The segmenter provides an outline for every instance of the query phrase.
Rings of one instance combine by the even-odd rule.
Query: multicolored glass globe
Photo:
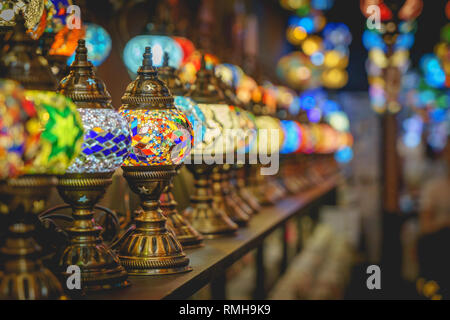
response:
[[[25,94],[23,88],[16,82],[9,80],[0,80],[0,180],[8,178],[13,178],[22,172],[27,164],[31,161],[38,151],[37,145],[41,134],[36,110],[33,103],[25,99]]]
[[[26,93],[26,98],[34,103],[36,107],[42,132],[39,142],[40,151],[34,160],[31,166],[26,170],[25,174],[46,174],[59,175],[64,174],[67,168],[78,155],[80,152],[83,139],[83,124],[75,104],[69,99],[61,95],[54,92],[46,91],[28,90]]]
[[[85,36],[86,46],[88,50],[88,59],[94,66],[98,67],[107,59],[110,54],[112,47],[112,41],[110,36],[106,30],[102,27],[96,24],[92,23],[84,23],[83,27],[85,30]],[[68,60],[67,63],[69,66],[74,61],[75,55],[74,53]]]
[[[191,98],[183,96],[174,96],[174,103],[177,109],[184,113],[187,118],[191,124],[193,128],[194,136],[194,140],[193,153],[196,148],[196,146],[204,140],[206,132],[208,129],[206,125],[206,119],[203,113],[199,107]]]
[[[81,153],[67,170],[67,173],[104,173],[113,172],[122,165],[131,150],[131,135],[127,121],[112,107],[110,94],[106,89],[104,82],[94,74],[92,63],[87,60],[88,52],[84,40],[79,40],[76,52],[76,57],[70,68],[70,73],[61,80],[58,91],[68,97],[72,98],[74,102],[78,105],[78,112],[80,113],[85,133]]]
[[[174,98],[174,104],[177,109],[184,113],[184,114],[192,125],[194,134],[193,151],[200,146],[200,149],[208,128],[205,116],[195,101],[188,97],[186,95],[188,91],[185,85],[181,80],[177,73],[177,70],[173,67],[169,65],[170,59],[168,52],[164,53],[164,59],[163,66],[158,69],[158,76],[168,87]]]
[[[176,109],[170,110],[130,110],[122,109],[121,114],[128,122],[130,126],[132,137],[132,150],[129,156],[124,162],[123,166],[144,166],[167,165],[176,165],[181,164],[190,152],[193,139],[193,131],[190,123],[182,112]]]
[[[176,165],[181,164],[191,151],[193,140],[193,127],[184,114],[174,106],[173,99],[163,81],[158,78],[156,69],[152,66],[152,56],[149,47],[146,47],[144,54],[144,62],[138,71],[138,78],[129,85],[122,99],[123,104],[120,110],[121,115],[128,121],[131,130],[132,140],[132,150],[129,156],[124,162],[123,166],[147,166]],[[155,94],[159,94],[152,105],[139,105],[140,98],[150,101]]]
[[[142,56],[147,46],[152,46],[152,56],[153,54],[152,62],[155,67],[161,67],[163,63],[164,52],[169,54],[169,65],[177,69],[180,65],[183,58],[183,51],[179,44],[174,40],[168,36],[154,35],[140,35],[131,39],[126,45],[123,52],[123,58],[126,66],[129,72],[136,74],[142,62]]]
[[[237,122],[235,125],[238,129],[235,129],[236,141],[236,151],[239,153],[247,153],[251,149],[253,145],[256,141],[257,133],[256,120],[253,114],[248,111],[238,107],[230,106],[235,115],[235,118]]]
[[[67,173],[78,173],[113,172],[120,167],[128,155],[131,149],[131,139],[128,124],[114,109],[96,109],[78,108],[82,120],[85,133],[80,155],[74,161],[71,166],[67,169]]]
[[[301,130],[300,126],[297,121],[289,120],[282,120],[281,123],[282,128],[285,139],[280,150],[280,154],[289,154],[294,152],[300,148],[301,142]]]

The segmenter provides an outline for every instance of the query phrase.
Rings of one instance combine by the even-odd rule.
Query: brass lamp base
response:
[[[231,192],[229,185],[229,181],[228,170],[223,168],[227,165],[218,165],[214,167],[211,177],[213,184],[213,200],[216,206],[221,209],[225,211],[228,216],[239,226],[246,226],[248,223],[250,218],[248,214],[238,204],[233,198]]]
[[[124,240],[119,250],[119,258],[121,263],[127,270],[130,275],[148,275],[169,274],[185,272],[192,270],[189,266],[189,260],[184,253],[180,243],[171,232],[166,229],[166,220],[160,208],[159,200],[162,192],[176,174],[176,166],[122,167],[124,175],[132,191],[139,195],[142,209],[138,211],[135,219],[136,227]]]
[[[274,199],[273,195],[267,193],[267,180],[264,176],[260,174],[261,164],[257,164],[250,167],[250,177],[249,175],[250,183],[250,188],[251,192],[261,206],[265,206],[274,205],[276,200]]]
[[[239,187],[237,183],[237,171],[238,169],[234,166],[229,166],[228,168],[224,166],[224,181],[229,187],[229,192],[230,196],[236,204],[239,207],[250,217],[255,213],[256,213],[254,209],[248,204],[242,196],[239,191]],[[226,178],[228,174],[229,179],[228,180],[228,184]]]
[[[68,267],[75,264],[81,268],[81,291],[95,291],[128,286],[127,276],[127,272],[120,264],[118,257],[108,246],[104,244],[100,235],[102,228],[96,224],[93,218],[93,209],[96,204],[103,196],[107,188],[112,182],[112,173],[85,173],[83,174],[66,174],[59,179],[58,188],[59,193],[63,200],[71,206],[73,211],[72,215],[74,220],[71,226],[66,230],[70,237],[70,243],[64,250],[58,262],[58,268],[63,278],[66,279],[71,275],[66,272]]]
[[[173,179],[171,179],[169,184],[166,189],[161,195],[160,200],[160,206],[164,214],[167,219],[167,226],[172,229],[176,237],[181,244],[184,249],[191,248],[195,248],[203,246],[203,236],[189,223],[185,217],[178,212],[177,207],[177,203],[172,193],[173,187]],[[177,166],[177,171],[178,173],[181,166]]]
[[[191,197],[191,207],[187,209],[185,213],[194,228],[200,232],[204,237],[208,239],[234,235],[238,227],[227,215],[223,210],[215,205],[212,198],[211,183],[209,178],[214,166],[206,164],[193,164],[186,167],[194,174],[195,192]]]
[[[249,170],[244,166],[238,166],[237,173],[236,172],[237,177],[236,184],[236,191],[241,197],[253,210],[254,215],[261,210],[261,206],[256,197],[251,192],[249,187],[250,183],[247,173]]]
[[[15,179],[11,179],[0,185],[0,199],[8,208],[10,223],[6,240],[0,249],[3,272],[0,276],[0,299],[16,299],[25,300],[48,299],[65,299],[62,287],[55,275],[48,269],[44,267],[40,258],[42,250],[32,236],[35,227],[31,222],[31,215],[36,213],[42,209],[51,189],[55,184],[55,179],[50,176],[37,176],[25,176]]]

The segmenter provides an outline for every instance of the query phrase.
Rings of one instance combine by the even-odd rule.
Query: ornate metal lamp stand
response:
[[[65,202],[71,205],[73,210],[72,215],[74,220],[71,226],[66,229],[70,237],[70,243],[64,250],[58,262],[58,267],[64,279],[69,276],[66,272],[68,266],[73,265],[81,266],[81,283],[83,291],[93,291],[121,287],[129,285],[127,278],[127,273],[124,268],[120,265],[118,257],[108,246],[104,244],[100,235],[102,228],[93,220],[93,209],[99,200],[103,197],[107,187],[112,183],[112,173],[85,173],[81,174],[66,174],[60,179],[57,187],[60,195]]]
[[[137,212],[137,216],[135,219],[136,227],[123,242],[119,250],[119,257],[122,264],[131,275],[138,275],[169,274],[190,271],[189,260],[184,253],[180,243],[166,227],[166,220],[160,207],[159,200],[162,192],[170,182],[176,174],[176,166],[124,167],[124,176],[128,183],[132,191],[139,195],[141,202],[141,209]]]
[[[249,168],[246,167],[252,165],[238,165],[236,176],[236,191],[253,210],[255,214],[261,210],[261,206],[256,197],[251,193],[250,188],[250,183],[248,175]]]
[[[29,300],[42,299],[64,299],[62,287],[58,280],[50,270],[43,266],[41,259],[41,248],[33,237],[34,226],[31,215],[39,211],[48,195],[49,190],[55,185],[55,179],[49,176],[26,176],[9,180],[0,185],[0,200],[8,206],[10,223],[5,243],[0,249],[2,256],[3,272],[0,277],[0,299],[25,299]]]
[[[177,203],[173,194],[172,195],[173,185],[173,178],[172,178],[164,191],[161,195],[160,200],[160,206],[164,214],[167,219],[167,226],[171,228],[179,242],[182,244],[183,248],[194,248],[198,247],[203,246],[203,236],[194,228],[192,226],[185,217],[178,212],[177,207]],[[182,166],[177,166],[177,174]]]
[[[225,211],[228,216],[236,223],[240,226],[246,226],[249,220],[249,215],[234,201],[232,197],[231,192],[229,185],[229,178],[228,174],[227,169],[223,169],[225,165],[216,165],[213,169],[211,177],[213,185],[213,200],[216,206],[221,209]]]
[[[186,210],[186,213],[192,225],[207,238],[216,238],[218,237],[234,235],[238,227],[227,215],[224,210],[216,205],[213,201],[212,187],[210,177],[213,167],[213,166],[206,164],[192,164],[186,166],[194,174],[194,185],[195,189],[194,193],[191,197],[191,207]]]

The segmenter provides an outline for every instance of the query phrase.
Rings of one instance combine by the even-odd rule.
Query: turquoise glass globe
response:
[[[298,150],[301,144],[301,130],[300,126],[296,121],[290,120],[281,120],[281,124],[285,138],[280,151],[281,154],[289,154],[294,152]]]
[[[107,59],[110,54],[112,47],[112,41],[110,36],[106,30],[102,27],[96,24],[90,23],[84,23],[84,27],[86,28],[85,39],[86,43],[86,47],[88,50],[88,58],[95,67],[99,66]],[[75,56],[75,51],[72,56],[68,59],[67,64],[70,66],[74,60]]]
[[[163,65],[164,53],[168,54],[169,65],[177,69],[180,67],[183,57],[183,50],[177,42],[170,37],[157,35],[140,35],[131,39],[126,45],[123,52],[123,56],[124,62],[127,68],[131,73],[136,74],[138,69],[142,62],[142,56],[145,50],[145,47],[150,46],[152,47],[152,58],[153,66],[160,67]]]

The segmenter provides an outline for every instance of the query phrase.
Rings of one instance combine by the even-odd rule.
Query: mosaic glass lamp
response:
[[[35,106],[30,101],[26,100],[24,90],[17,82],[9,80],[0,80],[0,180],[16,177],[23,172],[37,154],[38,148],[35,147],[40,138],[41,133],[39,129],[39,120]]]
[[[59,178],[58,191],[63,200],[71,206],[72,210],[73,222],[66,230],[70,238],[70,242],[65,248],[58,260],[58,267],[64,279],[71,275],[65,273],[69,265],[78,265],[81,270],[81,284],[83,291],[88,291],[120,287],[128,285],[126,271],[120,264],[117,256],[103,241],[100,235],[101,227],[96,224],[93,218],[93,208],[103,196],[107,188],[112,182],[112,175],[122,164],[131,150],[131,136],[128,124],[111,105],[111,98],[103,81],[94,74],[92,63],[87,60],[88,52],[84,40],[79,40],[74,61],[70,67],[70,73],[61,80],[57,91],[69,98],[76,104],[82,120],[85,133],[81,152],[69,167],[64,175]]]
[[[135,219],[136,228],[123,239],[119,252],[119,258],[122,264],[131,275],[148,275],[176,273],[190,271],[189,260],[183,252],[181,244],[166,227],[166,219],[160,207],[159,199],[162,193],[176,174],[176,170],[189,154],[192,146],[193,136],[192,127],[184,114],[175,107],[173,97],[164,82],[158,78],[158,73],[152,62],[152,56],[150,47],[145,47],[143,63],[139,69],[137,78],[129,84],[122,99],[121,115],[128,121],[132,136],[132,150],[122,167],[126,179],[132,191],[139,195],[141,202],[141,208],[137,211]]]
[[[234,222],[241,226],[246,226],[253,211],[243,200],[237,193],[235,186],[235,165],[225,164],[214,169],[212,177],[213,181],[213,187],[214,191],[217,196],[222,196],[224,200],[226,212]],[[255,140],[256,134],[256,126],[248,112],[236,106],[239,102],[230,83],[223,81],[221,73],[215,72],[217,84],[222,91],[226,101],[229,105],[230,111],[233,117],[233,133],[236,147],[235,151],[236,155],[240,160],[236,159],[236,162],[245,162],[246,152],[248,147],[252,141],[250,140]]]
[[[267,154],[271,155],[279,153],[279,152],[284,140],[284,136],[280,120],[270,115],[258,115],[255,120],[258,131],[257,132],[257,140],[250,152],[251,157],[259,156],[262,154]],[[251,167],[250,180],[251,178],[251,190],[258,200],[261,205],[269,205],[274,203],[275,199],[280,196],[276,194],[269,194],[267,191],[267,182],[264,176],[260,174],[262,166],[263,165],[259,164]]]
[[[174,104],[177,109],[184,113],[193,127],[194,133],[194,147],[197,141],[201,141],[204,139],[206,130],[205,122],[205,118],[201,110],[193,100],[186,96],[187,90],[185,86],[181,81],[176,72],[175,68],[169,66],[169,55],[166,53],[164,57],[164,64],[158,71],[160,79],[163,80],[171,92],[174,96]],[[184,248],[191,248],[203,245],[203,237],[177,209],[177,203],[172,193],[173,185],[173,181],[171,181],[168,187],[162,194],[160,198],[161,208],[168,219],[167,224],[175,233],[176,236]],[[182,169],[180,164],[177,170]]]
[[[191,207],[187,209],[186,213],[194,227],[206,237],[211,238],[228,235],[233,235],[238,226],[230,219],[225,210],[225,205],[221,192],[212,192],[211,180],[213,171],[220,177],[220,167],[213,158],[217,158],[221,163],[227,153],[234,153],[235,147],[234,138],[229,130],[235,126],[232,111],[225,101],[223,94],[219,88],[211,70],[207,70],[204,56],[203,55],[200,69],[188,95],[197,102],[206,119],[206,123],[208,127],[204,140],[194,148],[190,162],[187,166],[194,176],[195,182],[195,190],[191,198]]]
[[[55,184],[54,175],[63,174],[72,161],[76,158],[81,149],[83,130],[81,120],[75,106],[71,100],[52,91],[56,85],[45,58],[36,54],[35,45],[26,33],[20,14],[13,32],[5,35],[9,45],[4,47],[3,68],[5,77],[20,82],[26,90],[26,96],[36,107],[41,135],[36,145],[38,149],[36,156],[25,169],[21,177],[9,179],[1,186],[1,196],[8,208],[12,223],[7,239],[0,251],[5,255],[4,261],[4,273],[0,287],[1,296],[12,299],[56,299],[62,297],[62,288],[55,276],[43,266],[39,257],[41,250],[32,236],[35,226],[31,222],[30,215],[39,213],[43,208],[51,189]]]

